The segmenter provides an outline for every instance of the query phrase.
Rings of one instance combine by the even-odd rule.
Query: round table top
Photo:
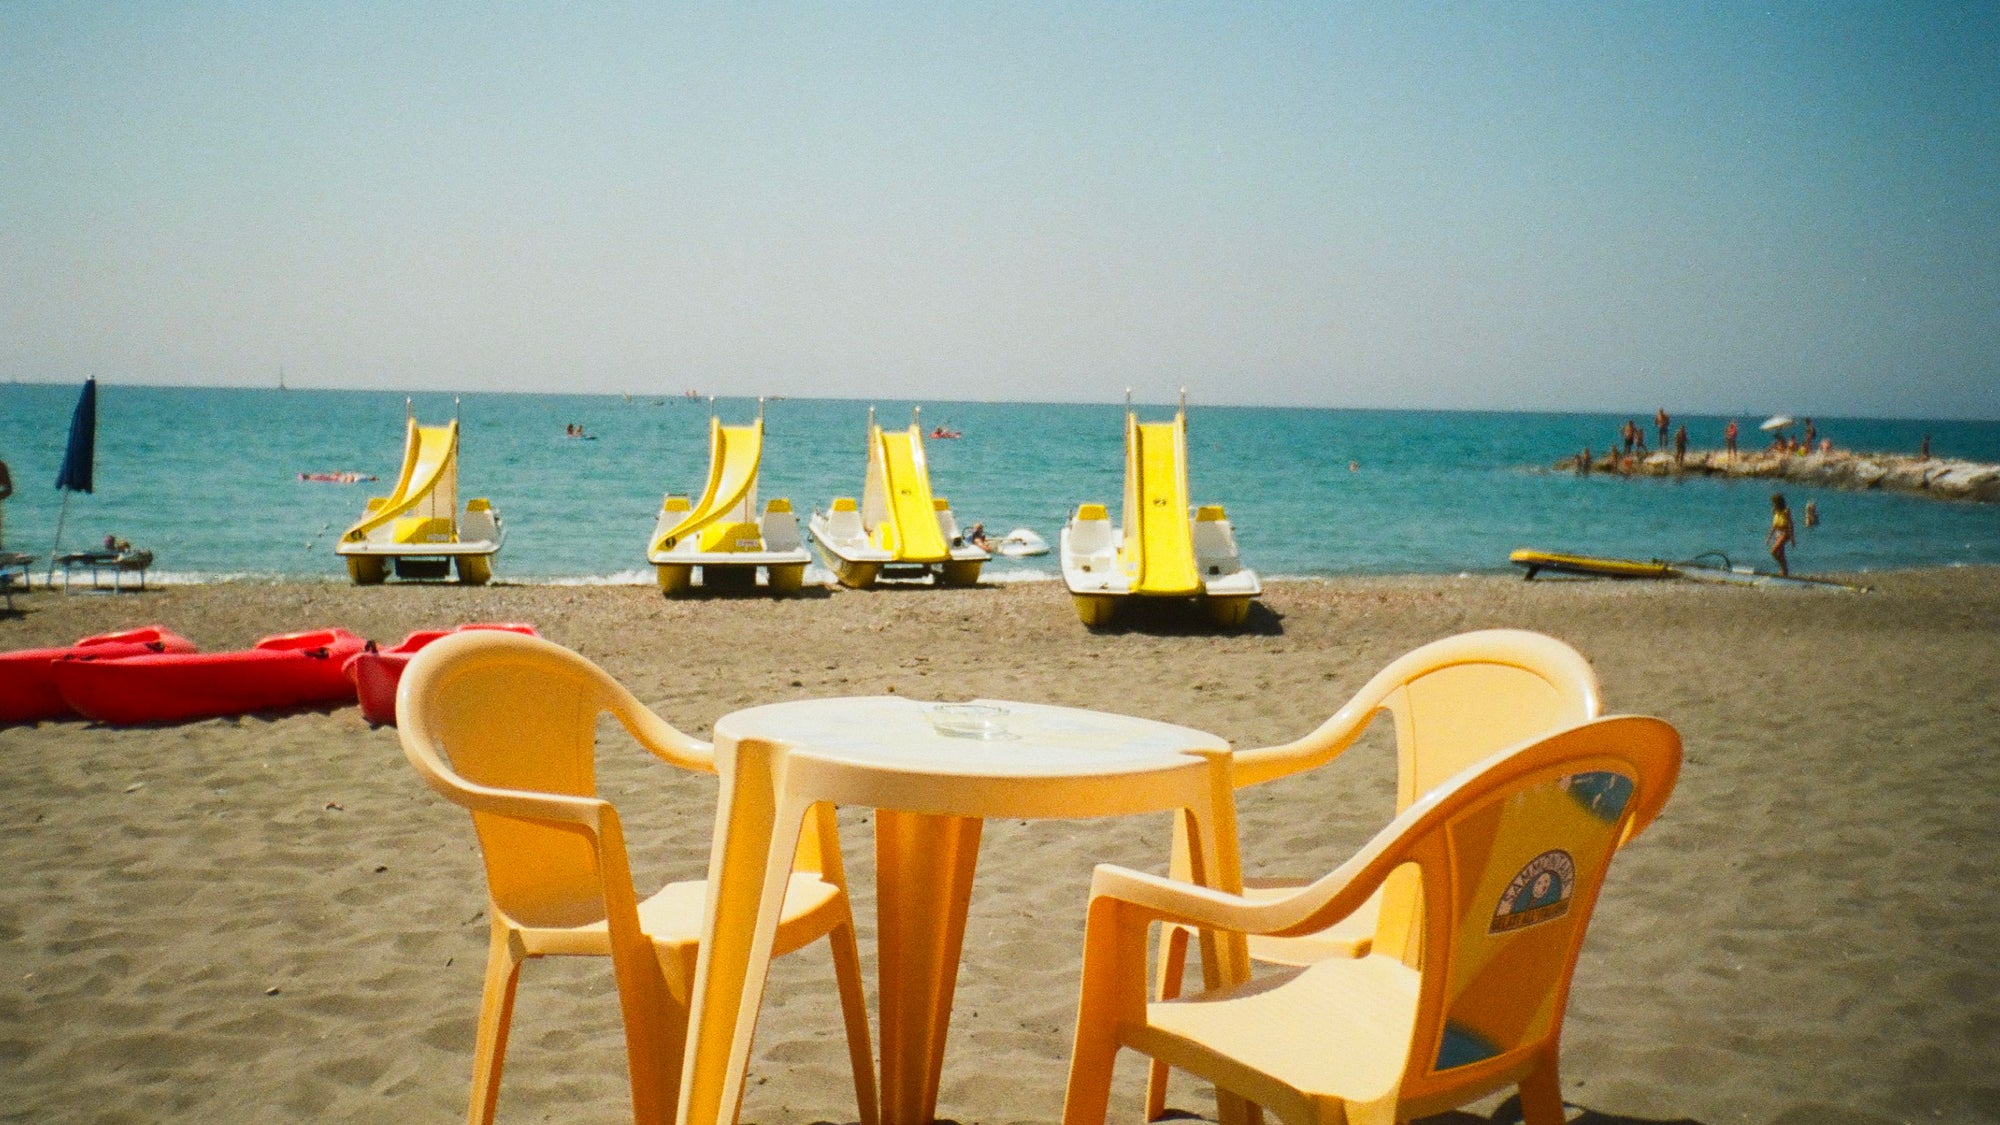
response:
[[[1190,751],[1228,752],[1228,742],[1216,735],[1186,727],[1111,713],[1057,706],[982,699],[971,703],[999,709],[997,734],[985,737],[949,733],[950,713],[940,709],[965,705],[927,702],[896,696],[809,699],[765,705],[726,714],[714,726],[718,743],[753,738],[779,742],[816,756],[870,769],[965,777],[1026,778],[1100,777],[1144,773],[1187,766]]]

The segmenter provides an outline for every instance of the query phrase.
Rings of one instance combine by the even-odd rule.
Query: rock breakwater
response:
[[[1584,453],[1557,462],[1555,468],[1579,472],[1598,472],[1629,476],[1672,476],[1690,475],[1772,479],[1830,488],[1856,490],[1879,489],[1920,494],[1947,500],[2000,503],[2000,465],[1953,459],[1896,454],[1831,451],[1804,453],[1761,451],[1691,450],[1681,457],[1663,451],[1640,455],[1608,454],[1587,460]]]

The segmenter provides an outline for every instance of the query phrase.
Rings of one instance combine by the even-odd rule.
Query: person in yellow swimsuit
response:
[[[1782,493],[1773,493],[1771,497],[1772,511],[1771,529],[1767,537],[1767,548],[1779,566],[1781,575],[1789,576],[1786,548],[1795,542],[1793,519]]]

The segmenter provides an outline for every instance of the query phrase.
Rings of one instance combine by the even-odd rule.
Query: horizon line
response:
[[[138,387],[154,389],[225,390],[275,394],[312,393],[475,395],[543,397],[686,400],[681,391],[541,391],[451,388],[341,387],[287,384],[283,386],[245,383],[107,382],[104,376],[88,375],[103,387]],[[1616,416],[1623,413],[1650,424],[1652,410],[1532,407],[1340,405],[1291,402],[1205,402],[1197,397],[1192,404],[1201,409],[1253,409],[1416,413],[1584,416]],[[820,402],[948,404],[1002,406],[1124,406],[1127,400],[1066,399],[1062,400],[986,398],[915,398],[895,395],[874,397],[813,394],[702,394],[694,401],[727,400],[779,402],[791,399]],[[2000,423],[2000,417],[1945,414],[1924,416],[1824,413],[1746,408],[1734,411],[1693,409],[1675,412],[1676,417],[1730,418],[1791,413],[1795,416],[1859,421]],[[23,379],[15,376],[0,386],[81,387],[81,380]],[[1134,399],[1131,404],[1152,407],[1176,405],[1176,400],[1159,401]]]

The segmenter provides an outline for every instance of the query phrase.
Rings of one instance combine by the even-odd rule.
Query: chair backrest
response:
[[[1606,869],[1622,841],[1655,817],[1675,785],[1681,756],[1680,739],[1671,726],[1657,719],[1626,716],[1587,722],[1497,755],[1424,796],[1376,839],[1389,841],[1370,866],[1416,864],[1426,905],[1417,1015],[1400,1100],[1406,1105],[1518,1072],[1555,1048],[1574,966]]]
[[[1424,645],[1391,663],[1371,682],[1370,689],[1380,685],[1380,708],[1393,716],[1398,748],[1397,810],[1407,809],[1419,797],[1497,750],[1545,733],[1597,717],[1601,708],[1595,672],[1573,647],[1540,633],[1507,629],[1469,632]],[[1413,876],[1405,872],[1386,883],[1373,947],[1416,965],[1421,951],[1417,887]]]
[[[629,875],[604,869],[607,863],[625,868],[621,840],[615,857],[600,854],[596,835],[573,820],[535,816],[532,805],[497,798],[537,796],[596,800],[594,761],[597,716],[610,710],[638,737],[636,712],[645,710],[616,681],[583,657],[541,638],[494,630],[448,635],[415,654],[399,685],[397,703],[399,733],[407,758],[423,779],[442,795],[472,811],[494,907],[519,924],[534,927],[570,927],[604,919],[606,886],[624,877],[624,896],[630,893]]]
[[[1399,757],[1398,809],[1406,808],[1418,795],[1494,751],[1539,733],[1595,717],[1602,707],[1595,673],[1579,652],[1555,638],[1517,628],[1472,631],[1426,644],[1390,662],[1316,730],[1288,744],[1238,751],[1233,762],[1238,787],[1264,782],[1325,764],[1351,746],[1377,714],[1388,711],[1395,721]]]
[[[1588,662],[1572,647],[1544,634],[1506,628],[1465,633],[1422,646],[1388,665],[1374,680],[1386,689],[1380,707],[1394,716],[1398,746],[1398,811],[1408,807],[1417,797],[1494,752],[1540,734],[1595,718],[1601,709],[1597,679]]]

